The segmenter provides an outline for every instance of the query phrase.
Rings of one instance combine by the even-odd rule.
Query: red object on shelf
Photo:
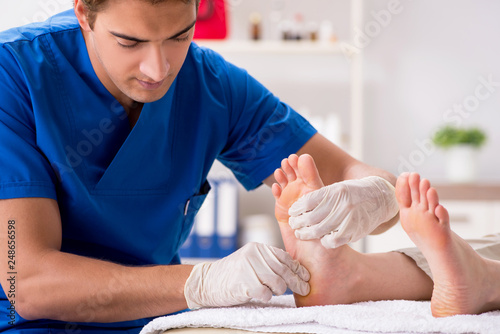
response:
[[[225,0],[201,0],[197,20],[195,27],[194,39],[225,39],[227,36],[227,16]]]

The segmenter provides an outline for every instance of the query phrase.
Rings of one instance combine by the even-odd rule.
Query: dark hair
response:
[[[107,5],[108,0],[80,0],[88,10],[88,19],[90,28],[93,29],[97,17],[97,13],[103,9]],[[154,5],[168,1],[172,0],[141,0]],[[192,0],[178,0],[188,4],[194,1]],[[200,0],[194,0],[197,8],[199,7]]]

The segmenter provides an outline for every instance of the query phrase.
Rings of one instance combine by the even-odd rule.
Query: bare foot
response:
[[[288,159],[283,159],[281,169],[276,170],[274,174],[275,178],[279,184],[274,184],[272,188],[273,194],[276,200],[275,209],[275,216],[279,223],[283,223],[281,231],[286,234],[284,240],[287,251],[293,255],[296,251],[296,242],[293,230],[288,227],[288,221],[289,217],[288,210],[293,203],[302,196],[308,193],[318,189],[324,186],[312,157],[308,155],[304,155],[299,158],[297,155],[291,155]]]
[[[288,224],[288,209],[299,197],[324,186],[311,156],[305,155],[299,157],[292,155],[282,162],[282,168],[275,172],[275,177],[279,184],[273,184],[273,194],[276,199],[275,214],[279,224],[286,249],[290,254],[309,270],[311,277],[310,281],[311,291],[306,297],[295,295],[296,306],[305,306],[347,304],[361,301],[399,299],[414,300],[430,299],[433,281],[421,270],[416,266],[414,261],[402,253],[394,252],[375,254],[362,254],[345,245],[334,249],[325,249],[319,240],[304,241],[296,239],[293,231]]]
[[[417,173],[407,174],[401,175],[398,179],[396,187],[396,194],[400,207],[400,217],[403,228],[428,261],[433,277],[434,285],[431,302],[432,315],[440,317],[462,314],[476,314],[500,308],[499,298],[500,262],[488,260],[480,256],[461,238],[450,229],[448,212],[439,202],[436,190],[430,187],[429,181],[425,179],[421,180]]]
[[[346,303],[355,302],[351,289],[358,282],[352,269],[357,261],[350,261],[350,256],[357,253],[348,246],[343,246],[336,249],[325,249],[319,240],[304,241],[296,239],[293,231],[288,224],[288,209],[299,197],[322,187],[323,183],[320,177],[312,157],[308,155],[292,155],[287,159],[282,160],[282,168],[275,171],[275,177],[279,184],[274,184],[272,190],[276,200],[275,215],[279,223],[286,250],[296,259],[309,270],[311,277],[310,281],[311,291],[306,297],[295,295],[296,306],[306,306]]]

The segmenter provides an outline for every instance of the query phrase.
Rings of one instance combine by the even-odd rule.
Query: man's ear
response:
[[[81,0],[75,0],[74,7],[75,14],[78,20],[81,27],[84,31],[88,32],[92,31],[88,19],[88,10]]]

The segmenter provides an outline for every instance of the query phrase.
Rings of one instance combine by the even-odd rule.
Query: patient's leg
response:
[[[313,160],[309,155],[302,155],[299,159],[296,155],[292,155],[282,163],[282,169],[275,172],[275,177],[279,184],[273,184],[273,193],[276,199],[275,214],[279,224],[286,249],[290,254],[309,270],[311,277],[310,283],[311,291],[309,295],[305,297],[295,295],[297,306],[305,306],[349,303],[372,300],[399,299],[410,299],[415,300],[430,299],[432,290],[432,282],[428,276],[416,266],[415,262],[405,255],[396,252],[376,254],[364,254],[357,252],[346,245],[335,249],[324,249],[319,240],[303,241],[296,239],[292,229],[288,225],[288,209],[300,196],[317,189],[323,185]]]
[[[459,314],[473,314],[500,309],[500,262],[486,259],[480,256],[462,239],[450,229],[449,218],[447,210],[439,204],[436,190],[430,187],[429,181],[424,178],[421,182],[418,174],[414,173],[400,176],[396,187],[400,210],[401,223],[404,229],[426,258],[429,264],[433,276],[434,286],[431,303],[432,312],[434,316],[447,316]]]

